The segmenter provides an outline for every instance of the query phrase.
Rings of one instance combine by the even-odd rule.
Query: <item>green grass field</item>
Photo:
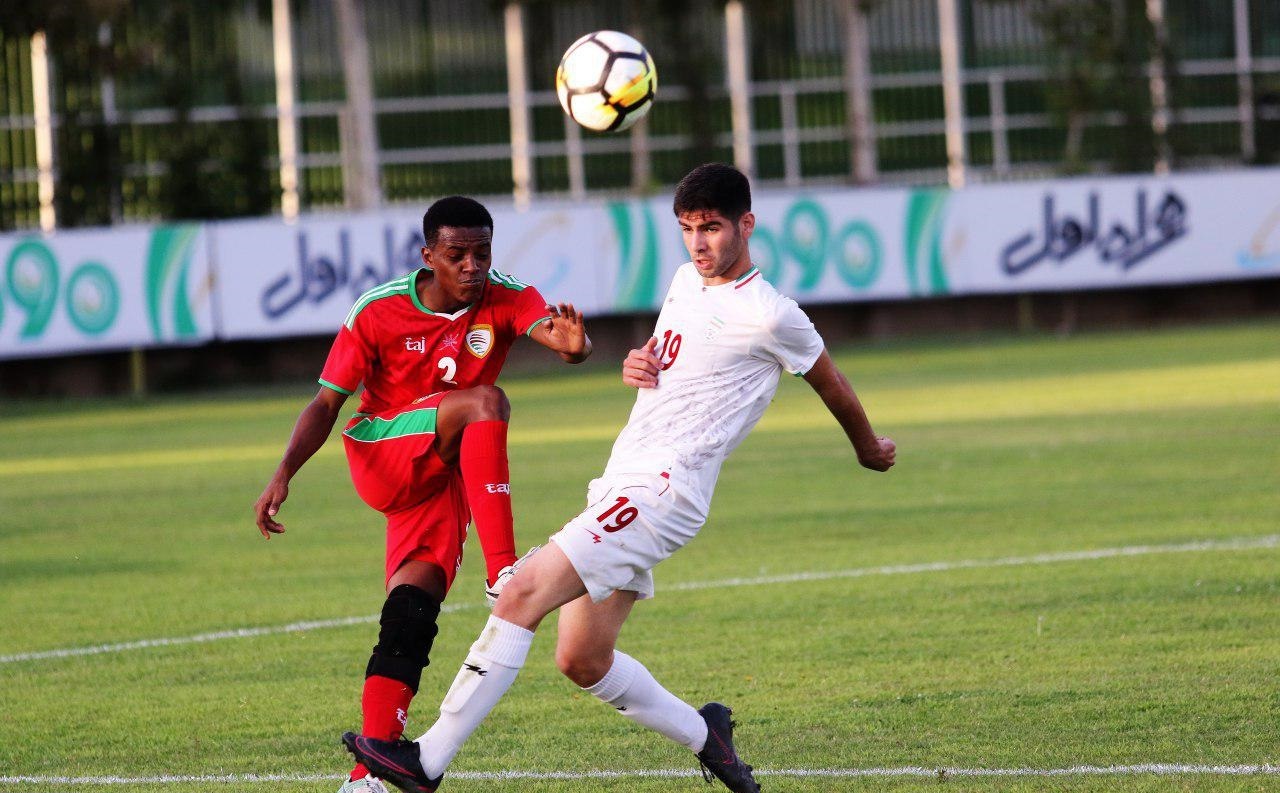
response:
[[[787,377],[764,421],[725,466],[709,523],[697,539],[657,570],[658,598],[637,608],[620,644],[688,702],[723,699],[738,710],[740,747],[768,791],[894,790],[1276,790],[1277,775],[1215,773],[958,776],[956,769],[1062,769],[1152,764],[1242,766],[1280,762],[1280,322],[1146,332],[876,345],[837,351],[879,431],[899,441],[899,465],[886,475],[859,469],[839,429],[804,383]],[[6,405],[0,434],[0,790],[333,791],[349,766],[337,735],[359,725],[359,687],[381,601],[382,525],[352,492],[339,443],[331,442],[297,477],[282,516],[289,532],[266,543],[250,513],[313,386],[209,396]],[[546,626],[514,688],[455,762],[444,791],[703,791],[687,752],[621,718],[559,676],[552,661],[554,624]],[[505,382],[513,404],[512,465],[519,542],[538,543],[578,510],[632,402],[610,364]],[[411,719],[411,736],[424,729],[485,617],[478,549],[472,544]],[[821,777],[817,771],[952,768],[950,774]],[[618,777],[552,780],[537,774],[615,771]],[[517,771],[533,776],[496,782],[477,773]],[[308,629],[279,630],[299,621],[331,621]],[[662,770],[691,774],[669,779],[640,773]]]

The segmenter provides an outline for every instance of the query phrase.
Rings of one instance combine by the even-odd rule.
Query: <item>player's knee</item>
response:
[[[382,610],[378,643],[375,647],[366,670],[366,676],[378,675],[400,681],[416,692],[420,682],[422,669],[429,663],[429,654],[438,629],[436,623],[440,608],[439,601],[420,588],[409,584],[402,584],[392,589],[388,595]]]
[[[581,688],[587,688],[601,681],[608,672],[613,662],[613,650],[603,653],[579,647],[557,645],[556,662],[559,671]]]
[[[510,403],[505,393],[501,388],[491,385],[483,385],[472,388],[473,408],[472,421],[496,420],[501,421],[510,421]]]

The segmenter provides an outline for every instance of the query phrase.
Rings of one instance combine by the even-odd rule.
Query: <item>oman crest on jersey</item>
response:
[[[470,327],[465,336],[466,348],[477,358],[485,358],[492,348],[493,342],[493,334],[492,325],[483,324]]]

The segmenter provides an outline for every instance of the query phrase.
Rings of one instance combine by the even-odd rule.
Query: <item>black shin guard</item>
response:
[[[366,670],[366,677],[377,675],[403,682],[416,693],[420,682],[422,669],[429,664],[429,654],[438,629],[436,623],[441,604],[417,586],[403,584],[394,588],[388,595],[381,614],[379,640],[374,649]]]

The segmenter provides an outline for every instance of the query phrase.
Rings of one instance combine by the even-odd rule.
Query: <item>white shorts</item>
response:
[[[612,476],[593,480],[588,487],[588,507],[550,538],[566,555],[585,585],[593,601],[600,602],[617,590],[636,591],[643,600],[654,595],[652,568],[694,537],[705,521],[705,516],[673,490],[668,479],[660,475],[638,474]]]

